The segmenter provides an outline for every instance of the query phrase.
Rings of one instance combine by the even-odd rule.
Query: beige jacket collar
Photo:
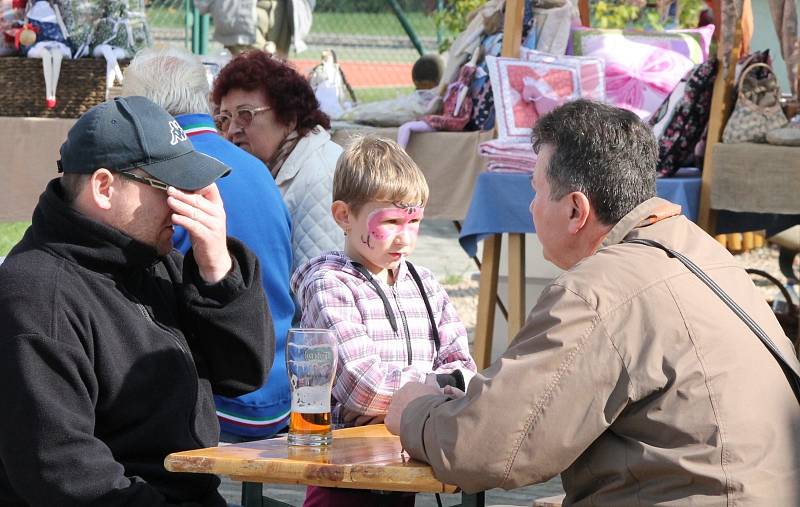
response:
[[[658,197],[654,197],[647,200],[640,204],[620,220],[611,230],[607,235],[602,244],[602,248],[617,244],[623,241],[628,234],[637,228],[646,226],[667,218],[681,214],[681,207],[671,202]]]

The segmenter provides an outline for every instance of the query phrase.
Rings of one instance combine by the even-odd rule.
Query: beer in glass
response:
[[[287,439],[290,445],[326,446],[332,443],[331,420],[331,390],[337,363],[337,344],[335,334],[328,329],[290,329],[287,336],[286,347],[286,360],[292,396],[292,400],[289,431]]]

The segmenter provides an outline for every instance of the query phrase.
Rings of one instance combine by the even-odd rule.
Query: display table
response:
[[[56,162],[59,158],[59,150],[75,120],[71,119],[41,118],[0,117],[0,163],[2,178],[3,197],[0,201],[0,222],[11,221],[29,221],[39,196],[43,192],[48,181],[58,176]]]
[[[429,132],[412,134],[406,148],[407,152],[419,166],[425,175],[430,189],[430,197],[425,209],[425,218],[436,219],[463,220],[467,213],[475,182],[485,165],[484,159],[478,154],[478,144],[493,139],[492,131],[480,132]],[[338,127],[334,125],[332,132],[333,140],[344,147],[354,135],[369,133],[395,140],[397,136],[397,128],[375,128],[363,126],[353,127]]]
[[[750,212],[784,214],[800,214],[800,147],[775,146],[767,144],[744,143],[730,144],[718,143],[713,146],[713,176],[710,201],[712,209],[740,212]]]
[[[713,177],[710,181],[710,206],[716,213],[715,234],[722,234],[748,231],[765,230],[767,238],[800,223],[800,147],[787,147],[764,144],[746,143],[729,144],[717,143],[712,148]]]
[[[333,432],[333,444],[327,448],[289,446],[285,437],[174,453],[165,458],[165,468],[173,472],[210,473],[224,475],[245,482],[243,501],[245,507],[262,506],[261,484],[298,484],[355,489],[433,493],[455,493],[459,488],[437,481],[429,464],[410,459],[403,451],[399,437],[390,434],[383,424],[337,430]],[[464,505],[484,506],[484,493],[468,495],[463,493]],[[273,505],[274,500],[265,498],[266,504]]]
[[[57,176],[56,162],[59,158],[59,149],[75,119],[0,117],[0,153],[2,157],[2,168],[4,196],[0,201],[0,221],[28,221],[36,204],[48,181]],[[478,144],[492,138],[492,132],[431,132],[412,134],[407,150],[426,175],[430,188],[430,199],[425,211],[426,218],[455,220],[462,220],[466,214],[475,180],[485,164],[478,153]],[[396,140],[396,129],[377,129],[369,127],[346,127],[335,129],[332,134],[334,141],[345,145],[354,134],[369,132]]]
[[[524,234],[536,232],[528,208],[534,196],[529,175],[509,173],[481,173],[476,184],[469,209],[461,230],[459,240],[464,250],[471,256],[476,254],[478,241],[484,239],[483,261],[480,272],[479,298],[474,351],[474,357],[479,368],[487,367],[490,361],[495,309],[497,301],[501,235],[508,234],[509,251],[508,256],[508,327],[509,339],[513,338],[522,326],[525,319],[525,251]],[[684,214],[693,221],[697,219],[701,181],[700,173],[695,169],[682,169],[675,177],[656,180],[658,196],[680,205]]]

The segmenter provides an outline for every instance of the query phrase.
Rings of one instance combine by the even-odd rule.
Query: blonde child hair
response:
[[[346,203],[357,214],[361,207],[371,201],[380,201],[425,207],[429,196],[429,188],[423,173],[402,147],[394,141],[372,135],[356,136],[340,156],[337,162],[333,182],[333,200]]]

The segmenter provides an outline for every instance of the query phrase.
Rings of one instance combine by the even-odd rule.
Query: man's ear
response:
[[[115,178],[114,173],[104,168],[102,168],[95,171],[90,178],[90,200],[94,206],[102,210],[110,210],[112,203],[112,199],[117,190],[113,185]]]
[[[570,234],[577,234],[586,224],[591,214],[591,205],[587,196],[581,192],[571,192],[568,197],[568,202],[570,206],[570,216],[568,230]]]
[[[346,234],[351,228],[351,221],[353,218],[352,211],[349,205],[341,200],[337,200],[332,203],[331,210],[333,218]]]

